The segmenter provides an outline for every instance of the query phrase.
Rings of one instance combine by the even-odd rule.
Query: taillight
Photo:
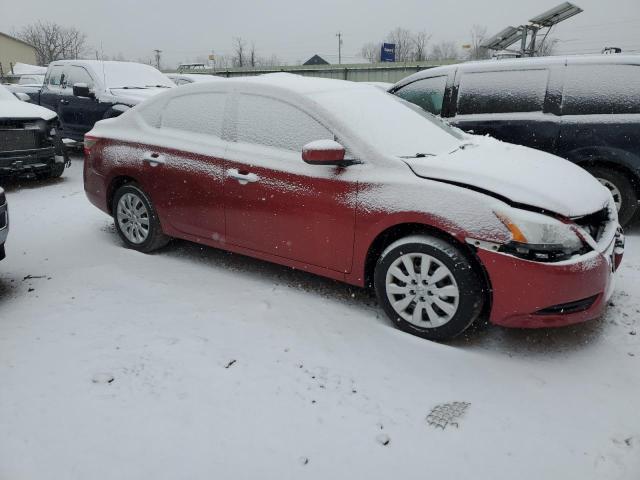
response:
[[[91,148],[97,143],[98,139],[98,138],[85,135],[84,140],[84,154],[85,158],[89,157],[91,152]]]

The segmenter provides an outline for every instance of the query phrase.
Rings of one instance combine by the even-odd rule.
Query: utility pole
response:
[[[155,49],[154,51],[155,53],[156,67],[159,71],[160,69],[160,60],[162,51],[158,49]]]
[[[338,39],[338,43],[339,59],[339,64],[341,64],[341,55],[342,39],[342,34],[343,33],[339,32],[335,35]]]

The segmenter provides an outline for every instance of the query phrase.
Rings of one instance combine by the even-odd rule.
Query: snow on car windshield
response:
[[[376,88],[368,88],[316,93],[309,95],[326,109],[348,124],[359,136],[384,154],[395,156],[412,156],[435,155],[455,150],[464,138],[462,134],[430,114]]]
[[[158,70],[148,65],[141,64],[130,62],[104,62],[96,66],[98,76],[103,74],[105,83],[107,88],[146,88],[159,86],[160,87],[171,87],[175,86],[172,81]]]
[[[0,86],[0,100],[3,101],[18,100],[7,88],[1,85]]]

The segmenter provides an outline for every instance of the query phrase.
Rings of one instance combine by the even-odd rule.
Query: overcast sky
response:
[[[150,58],[155,48],[163,50],[163,63],[170,65],[208,55],[213,49],[218,55],[232,52],[232,37],[239,36],[248,42],[255,41],[259,56],[275,55],[291,63],[303,61],[317,52],[331,62],[337,61],[337,31],[343,32],[343,62],[355,61],[362,45],[369,41],[380,41],[395,27],[400,26],[415,31],[425,30],[432,35],[431,44],[446,40],[461,45],[469,41],[468,31],[473,24],[485,25],[490,35],[509,25],[517,25],[561,2],[557,0],[541,0],[534,2],[520,2],[512,0],[320,0],[316,1],[294,0],[249,1],[245,0],[220,1],[210,0],[113,0],[103,1],[81,0],[30,0],[23,2],[0,0],[0,31],[11,33],[38,19],[49,20],[81,29],[87,34],[90,46],[111,56],[121,53],[129,59]],[[640,0],[575,0],[576,4],[584,9],[583,13],[558,26],[552,35],[560,39],[560,52],[599,52],[603,46],[619,46],[626,50],[640,52]]]

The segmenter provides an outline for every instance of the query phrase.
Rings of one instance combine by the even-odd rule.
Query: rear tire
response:
[[[630,179],[622,173],[608,168],[596,166],[585,168],[598,180],[611,191],[618,210],[619,223],[623,226],[628,225],[637,213],[638,209],[638,195]]]
[[[129,248],[145,253],[149,253],[163,247],[171,240],[164,234],[156,212],[148,195],[136,183],[129,183],[119,188],[115,193],[112,206],[112,210],[117,231],[124,244]]]
[[[375,268],[374,283],[378,300],[385,312],[398,328],[409,333],[431,340],[443,340],[450,339],[462,333],[479,317],[484,303],[483,284],[467,257],[456,247],[449,242],[427,235],[413,235],[399,240],[388,246],[381,255]]]

